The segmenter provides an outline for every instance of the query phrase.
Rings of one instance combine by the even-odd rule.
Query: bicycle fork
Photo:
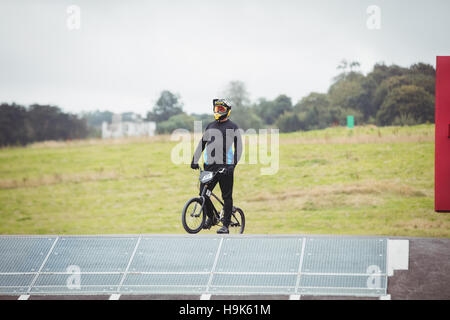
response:
[[[194,216],[199,217],[201,213],[204,208],[206,199],[205,198],[205,193],[208,197],[211,193],[212,192],[206,188],[209,186],[206,183],[199,198],[200,198],[202,203],[198,214]],[[196,212],[196,210],[198,203],[195,203],[193,212]],[[209,195],[208,192],[208,190],[209,191]]]

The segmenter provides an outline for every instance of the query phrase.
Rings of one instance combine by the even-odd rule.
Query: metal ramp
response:
[[[380,297],[387,295],[388,260],[388,239],[375,237],[325,236],[290,236],[240,235],[236,236],[196,235],[103,235],[99,236],[0,236],[0,294],[14,295],[73,294],[186,294],[238,295],[257,294],[308,295],[332,295]]]

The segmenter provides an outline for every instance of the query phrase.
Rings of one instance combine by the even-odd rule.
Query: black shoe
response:
[[[218,230],[217,229],[217,234],[229,234],[229,232],[228,227],[224,226],[223,227]]]
[[[205,222],[205,225],[204,223],[203,229],[210,229],[212,226],[213,225],[211,219],[208,217]]]

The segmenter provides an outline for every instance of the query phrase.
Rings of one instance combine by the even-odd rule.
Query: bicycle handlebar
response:
[[[215,174],[220,174],[224,173],[226,169],[224,167],[216,171],[211,171]],[[201,167],[199,167],[200,173],[205,171],[206,170],[202,170]]]

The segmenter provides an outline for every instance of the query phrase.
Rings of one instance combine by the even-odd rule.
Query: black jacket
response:
[[[204,150],[204,156],[205,170],[215,171],[225,166],[230,166],[234,167],[239,162],[242,152],[242,140],[240,130],[235,123],[228,119],[229,120],[223,122],[213,121],[206,126],[203,136],[197,147],[192,160],[193,163],[198,163],[200,156]]]

